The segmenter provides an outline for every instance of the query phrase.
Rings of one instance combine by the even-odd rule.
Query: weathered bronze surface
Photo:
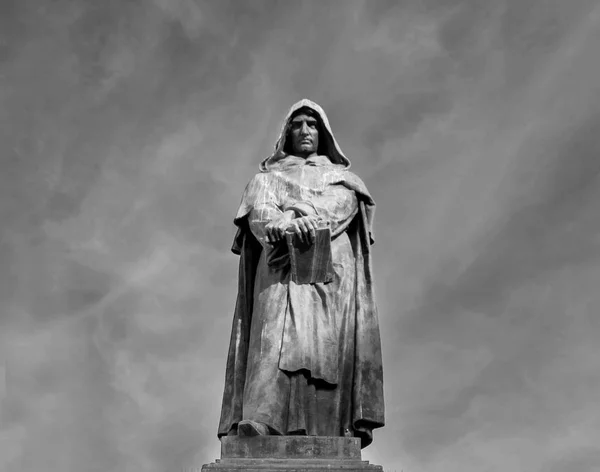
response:
[[[286,117],[274,153],[261,163],[259,172],[247,185],[234,222],[238,228],[232,251],[240,256],[238,295],[227,361],[225,385],[218,436],[228,442],[231,436],[294,435],[359,438],[362,448],[371,443],[373,429],[384,426],[383,382],[379,323],[373,291],[371,260],[372,229],[375,204],[363,181],[349,170],[350,163],[335,140],[324,111],[314,102],[303,100],[294,105]]]
[[[360,438],[333,437],[279,436],[258,436],[250,438],[227,437],[222,438],[221,453],[221,459],[211,464],[207,464],[202,467],[202,471],[217,471],[221,472],[236,471],[280,471],[293,472],[316,471],[374,472],[383,470],[381,466],[371,464],[361,459]]]
[[[314,459],[361,460],[360,440],[356,438],[332,437],[324,437],[314,436],[309,439],[305,436],[289,436],[285,437],[273,436],[259,436],[251,438],[224,437],[221,442],[221,459],[247,459],[251,458],[260,459],[270,458],[275,459]]]

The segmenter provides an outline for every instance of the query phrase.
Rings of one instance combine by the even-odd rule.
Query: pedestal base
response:
[[[267,436],[245,437],[229,436],[221,438],[221,459],[202,467],[202,472],[230,472],[237,471],[259,472],[266,471],[275,472],[334,471],[352,472],[383,471],[382,466],[372,465],[361,459],[360,438],[336,437],[292,436]]]

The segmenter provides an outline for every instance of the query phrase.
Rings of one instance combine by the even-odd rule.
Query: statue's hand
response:
[[[266,237],[268,242],[271,244],[274,244],[284,238],[285,231],[289,224],[292,220],[295,215],[295,211],[286,211],[277,219],[273,220],[265,226]]]
[[[289,223],[286,229],[286,232],[295,233],[303,243],[310,244],[314,243],[320,218],[311,215],[309,216],[305,216],[294,219]]]

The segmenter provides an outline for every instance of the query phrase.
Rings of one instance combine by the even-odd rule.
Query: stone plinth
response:
[[[236,472],[240,471],[257,472],[266,471],[275,472],[334,471],[352,472],[383,471],[381,466],[371,465],[366,461],[361,460],[360,438],[336,437],[292,436],[267,436],[245,437],[230,436],[221,438],[221,459],[203,466],[202,471]]]

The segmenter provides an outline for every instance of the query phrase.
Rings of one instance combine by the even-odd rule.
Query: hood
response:
[[[302,99],[292,106],[283,121],[280,134],[276,142],[274,152],[260,163],[260,168],[261,172],[266,172],[270,170],[271,166],[288,155],[284,151],[286,138],[292,115],[301,108],[306,107],[310,108],[316,112],[322,120],[324,136],[319,135],[319,139],[324,146],[325,153],[332,163],[342,165],[347,169],[351,165],[349,159],[344,155],[335,138],[332,131],[327,117],[323,109],[316,103],[308,99]]]

